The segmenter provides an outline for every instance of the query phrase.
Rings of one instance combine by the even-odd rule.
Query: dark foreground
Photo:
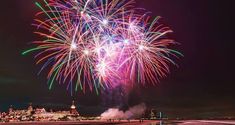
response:
[[[149,121],[147,120],[143,122],[142,123],[137,120],[127,121],[117,121],[111,122],[103,121],[99,120],[101,121],[88,121],[70,122],[60,122],[62,121],[54,122],[20,122],[0,123],[0,125],[235,125],[235,121],[212,120],[194,120],[176,121]]]

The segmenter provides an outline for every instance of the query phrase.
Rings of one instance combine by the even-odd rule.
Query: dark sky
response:
[[[234,53],[233,48],[234,42],[234,15],[235,9],[233,0],[223,0],[218,1],[214,0],[137,0],[137,6],[145,8],[152,12],[152,16],[159,16],[163,17],[163,21],[174,30],[174,36],[176,41],[182,44],[177,47],[185,56],[177,61],[180,68],[172,67],[172,73],[156,87],[148,86],[134,89],[129,98],[130,105],[144,102],[149,106],[155,107],[159,110],[163,111],[170,116],[176,116],[183,117],[189,113],[191,117],[204,116],[210,116],[231,115],[235,116],[235,96],[234,63]],[[28,56],[21,56],[21,52],[29,47],[28,43],[32,42],[36,37],[33,33],[33,28],[31,25],[35,13],[40,9],[36,8],[32,0],[3,0],[0,6],[0,61],[0,111],[5,111],[11,103],[16,107],[23,108],[31,101],[36,105],[41,105],[57,107],[65,107],[70,104],[72,98],[63,85],[55,85],[51,92],[48,90],[45,73],[37,77],[37,73],[40,66],[36,66],[32,55]],[[81,112],[96,113],[102,112],[105,109],[101,106],[102,102],[101,97],[89,92],[85,95],[82,93],[78,93],[74,96],[80,107]]]

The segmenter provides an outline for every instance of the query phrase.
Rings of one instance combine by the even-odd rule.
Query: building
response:
[[[28,108],[27,108],[23,110],[14,110],[12,105],[10,106],[8,110],[10,112],[3,114],[5,113],[0,114],[0,120],[11,122],[22,121],[55,121],[64,120],[68,120],[73,121],[82,119],[81,118],[78,112],[74,101],[73,100],[69,110],[69,107],[68,106],[68,110],[62,111],[58,111],[52,112],[54,111],[48,112],[44,109],[46,108],[38,108],[34,109],[31,102],[29,104]]]
[[[13,111],[13,106],[11,104],[8,110],[8,111],[10,115]]]
[[[32,103],[29,103],[28,111],[31,112],[33,111],[33,108]]]
[[[157,119],[156,110],[155,109],[151,109],[150,118],[150,120],[156,120]]]
[[[79,115],[79,114],[76,108],[75,103],[76,102],[72,101],[72,104],[70,108],[70,113],[73,115]]]

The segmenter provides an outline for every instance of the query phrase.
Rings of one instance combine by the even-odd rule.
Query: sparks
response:
[[[169,48],[169,46],[176,43],[172,40],[167,38],[167,35],[173,31],[158,22],[159,16],[152,21],[148,13],[140,12],[133,6],[134,0],[58,0],[44,0],[44,2],[36,2],[36,5],[41,11],[36,14],[36,18],[33,24],[36,28],[36,32],[42,38],[32,43],[37,47],[23,52],[22,55],[35,51],[39,52],[35,56],[38,64],[42,64],[42,68],[40,72],[46,68],[50,69],[47,76],[50,90],[56,81],[59,83],[68,83],[68,88],[75,86],[75,91],[79,86],[85,92],[87,86],[91,91],[95,88],[97,93],[99,88],[110,88],[115,84],[123,85],[141,83],[142,85],[146,85],[146,83],[157,84],[160,78],[166,77],[170,71],[169,64],[173,64],[176,65],[172,58],[173,57],[177,57],[181,54],[175,50]]]
[[[87,49],[83,51],[85,55],[89,55],[89,49],[88,51]]]
[[[102,24],[106,26],[107,24],[108,26],[108,20],[106,19],[105,18],[102,22]]]
[[[72,42],[71,47],[72,50],[76,50],[77,48],[77,46],[74,42],[73,44]]]
[[[141,51],[144,50],[145,47],[143,45],[139,45],[138,49]]]

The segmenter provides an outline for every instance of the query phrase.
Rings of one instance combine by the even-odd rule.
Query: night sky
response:
[[[235,9],[233,0],[224,0],[219,2],[215,0],[137,0],[136,7],[142,7],[151,12],[151,16],[161,16],[163,22],[172,28],[174,32],[174,39],[182,45],[176,47],[185,56],[175,61],[179,64],[179,68],[172,66],[170,75],[166,78],[161,80],[158,86],[135,87],[129,96],[129,106],[144,102],[150,107],[154,107],[159,111],[163,111],[170,117],[183,117],[187,116],[196,118],[200,117],[221,116],[235,116],[235,98],[234,61],[234,23]],[[50,92],[48,88],[46,76],[46,72],[38,76],[37,73],[39,70],[40,66],[35,66],[35,62],[32,55],[25,56],[21,56],[21,52],[30,47],[29,43],[35,40],[37,36],[33,34],[34,29],[31,25],[33,21],[34,15],[39,10],[34,4],[34,0],[3,0],[0,6],[0,62],[0,111],[6,111],[11,104],[17,108],[25,108],[30,101],[36,106],[43,106],[57,108],[64,108],[70,105],[72,99],[75,99],[81,113],[88,114],[99,114],[107,108],[102,106],[102,97],[95,94],[87,92],[86,95],[80,92],[70,97],[70,92],[66,91],[65,85],[60,85],[56,84]]]

